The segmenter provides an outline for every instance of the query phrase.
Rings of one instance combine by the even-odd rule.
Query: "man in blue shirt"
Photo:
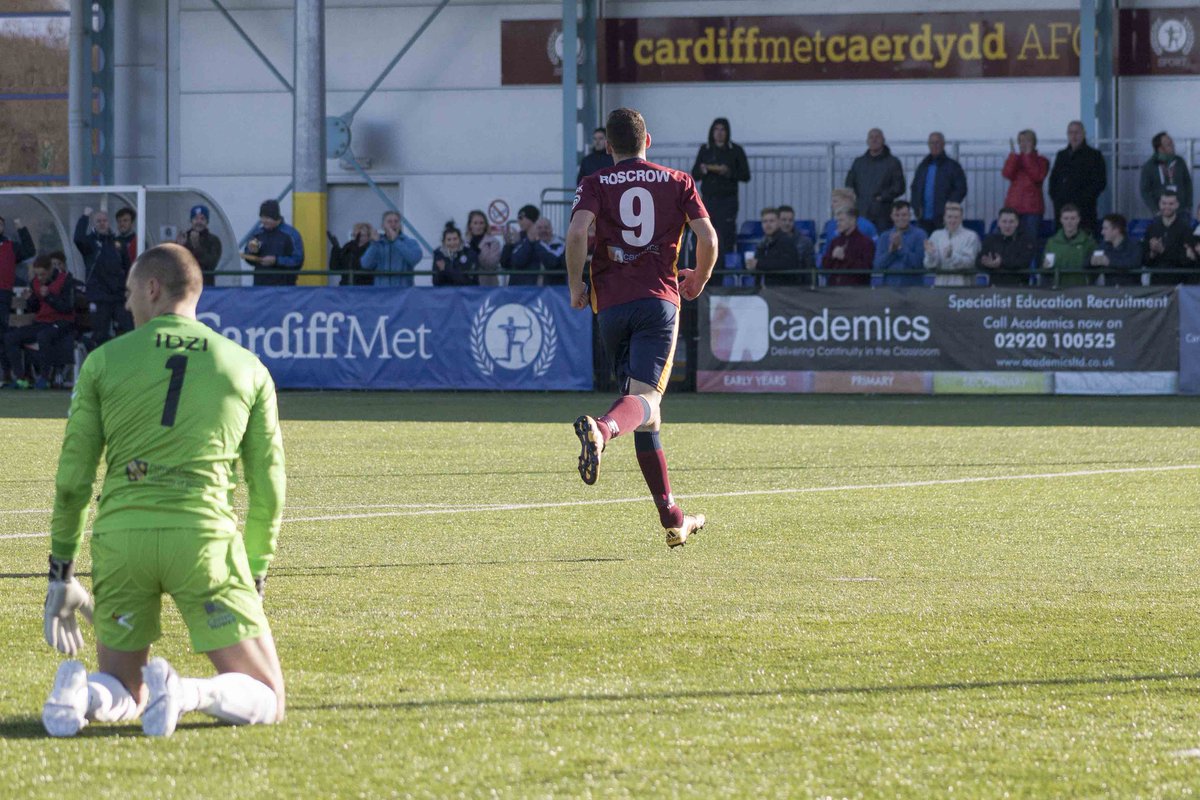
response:
[[[361,264],[364,269],[379,273],[410,273],[408,274],[377,274],[374,281],[374,286],[401,287],[412,287],[414,280],[412,273],[422,257],[421,245],[413,239],[404,235],[401,231],[402,221],[401,216],[397,211],[389,210],[382,216],[382,230],[376,232],[376,238],[368,247],[361,259]]]
[[[883,284],[887,286],[922,286],[924,281],[924,245],[927,238],[923,230],[911,224],[912,216],[910,204],[902,199],[892,203],[891,217],[894,227],[878,236],[873,267],[875,271],[884,273]]]
[[[246,246],[243,257],[255,266],[254,286],[269,285],[294,286],[304,260],[304,251],[302,239],[298,231],[283,221],[279,201],[270,198],[260,205],[260,223],[256,225]],[[293,274],[270,274],[280,270],[288,270]]]

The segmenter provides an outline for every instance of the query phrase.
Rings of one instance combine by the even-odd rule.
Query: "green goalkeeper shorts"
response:
[[[209,652],[269,633],[269,626],[251,576],[242,537],[236,533],[190,529],[160,529],[93,533],[91,544],[93,565],[94,623],[98,642],[114,650],[130,652],[146,648],[161,636],[161,598],[164,593],[172,596],[188,628],[194,651]]]

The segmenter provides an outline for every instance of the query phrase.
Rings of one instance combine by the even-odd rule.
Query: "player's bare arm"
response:
[[[689,220],[689,226],[697,238],[696,265],[694,269],[681,271],[680,293],[686,300],[695,300],[702,292],[713,272],[717,256],[718,240],[716,232],[708,217]]]
[[[573,308],[580,309],[587,307],[588,301],[586,287],[583,281],[583,272],[586,262],[588,242],[588,232],[596,216],[589,210],[578,210],[573,215],[567,232],[565,257],[568,276],[568,283],[571,293],[571,304]]]

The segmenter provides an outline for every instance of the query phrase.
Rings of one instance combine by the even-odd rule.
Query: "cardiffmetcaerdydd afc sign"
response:
[[[711,293],[701,308],[697,386],[700,391],[727,392],[1058,393],[1170,393],[1176,391],[1179,370],[1178,315],[1174,289],[1106,289],[1097,287],[1058,291],[1031,289],[887,289],[765,290],[755,293]]]
[[[591,314],[571,309],[566,288],[431,288],[392,289],[372,287],[304,288],[259,287],[231,289],[206,289],[200,300],[199,320],[259,355],[281,389],[470,389],[493,390],[589,390],[593,387]]]
[[[1081,45],[1079,5],[1064,3],[1062,8],[1041,10],[702,17],[601,18],[597,26],[597,75],[601,83],[630,83],[988,78],[1077,77]],[[1120,9],[1118,60],[1121,75],[1200,74],[1200,50],[1196,46],[1196,33],[1200,25],[1200,6],[1176,8]],[[507,20],[501,23],[501,80],[504,85],[560,83],[563,75],[561,20]]]

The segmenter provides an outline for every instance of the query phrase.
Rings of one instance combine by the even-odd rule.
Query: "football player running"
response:
[[[565,249],[572,305],[579,310],[590,306],[597,315],[604,348],[623,394],[601,417],[580,416],[573,425],[581,446],[578,467],[581,478],[589,486],[598,479],[602,457],[611,439],[632,432],[639,466],[656,505],[669,548],[679,546],[706,524],[704,514],[685,514],[673,498],[660,437],[662,396],[669,382],[678,332],[680,296],[691,301],[700,295],[712,273],[717,255],[717,236],[690,174],[648,162],[645,156],[651,140],[641,113],[624,107],[610,113],[605,129],[614,164],[583,178],[577,190]],[[680,272],[677,267],[680,245],[687,226],[697,235],[696,269]],[[588,231],[594,222],[596,235],[591,268],[590,293],[582,278],[588,250]]]

